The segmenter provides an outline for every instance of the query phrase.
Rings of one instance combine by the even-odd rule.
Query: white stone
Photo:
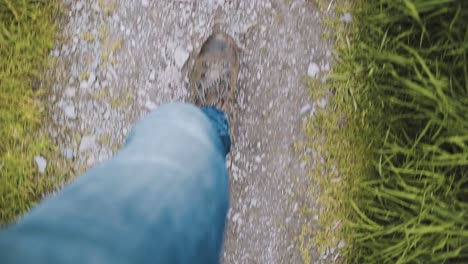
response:
[[[95,147],[95,136],[83,136],[81,140],[81,142],[79,148],[79,153],[82,153],[87,151],[90,150]]]
[[[62,155],[68,160],[71,161],[73,159],[74,155],[73,150],[70,148],[63,148],[61,151]]]
[[[76,11],[78,11],[78,12],[82,10],[84,5],[85,4],[81,1],[79,1],[76,5]]]
[[[74,97],[76,93],[76,89],[71,87],[67,87],[64,92],[65,96],[70,97]]]
[[[44,174],[45,173],[46,165],[47,167],[47,162],[45,158],[41,156],[35,156],[34,159],[38,167],[38,170],[40,174]]]
[[[328,103],[326,98],[322,98],[317,102],[317,106],[322,109],[325,109],[327,105],[327,103]]]
[[[156,108],[156,104],[151,101],[152,100],[148,100],[145,102],[145,106],[148,110],[152,110]]]
[[[240,218],[240,213],[235,213],[237,214],[234,214],[232,221],[233,219],[233,222],[237,222]]]
[[[342,240],[338,243],[337,247],[340,249],[342,249],[344,246],[345,248],[346,242],[343,240]]]
[[[352,15],[350,13],[346,13],[339,19],[343,22],[347,23],[351,23],[352,21]]]
[[[254,208],[258,206],[258,202],[257,199],[252,199],[250,203],[250,207]]]
[[[303,170],[304,170],[306,165],[306,161],[302,161],[300,164],[300,168]]]
[[[175,62],[178,68],[180,69],[182,68],[189,57],[189,53],[183,48],[181,47],[177,47],[175,51],[174,56]]]
[[[255,159],[256,162],[259,163],[261,162],[261,157],[260,156],[256,156]]]
[[[316,76],[320,71],[320,70],[319,66],[315,63],[310,63],[308,67],[307,73],[309,77],[316,77]]]
[[[64,108],[64,112],[65,116],[69,119],[76,119],[77,116],[76,113],[74,105],[69,105]]]
[[[156,77],[156,71],[153,69],[150,74],[149,79],[151,81],[155,81]]]
[[[80,89],[85,89],[89,88],[88,82],[86,81],[82,81],[80,84]]]
[[[94,72],[91,72],[87,82],[88,87],[92,87],[93,86],[95,81],[96,81],[96,76]]]
[[[142,2],[141,2],[143,7],[148,7],[149,5],[149,1],[147,0],[142,0]]]
[[[232,173],[234,180],[235,181],[237,182],[239,178],[239,176],[237,172],[234,172]]]
[[[308,102],[306,105],[301,108],[300,113],[300,114],[304,114],[305,113],[311,109],[311,106]]]

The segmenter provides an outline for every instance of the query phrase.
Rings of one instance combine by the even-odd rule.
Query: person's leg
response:
[[[229,125],[223,112],[212,108],[205,108],[201,111],[193,106],[182,103],[162,106],[138,123],[130,135],[124,147],[112,159],[93,168],[66,187],[57,195],[42,202],[16,224],[0,233],[0,255],[3,263],[218,263],[223,237],[226,215],[228,208],[228,180],[225,157],[229,149]]]

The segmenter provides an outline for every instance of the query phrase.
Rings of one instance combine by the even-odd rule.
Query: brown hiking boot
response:
[[[228,115],[231,127],[234,128],[236,120],[236,105],[235,91],[237,82],[239,66],[239,61],[237,53],[238,49],[233,38],[224,33],[213,33],[203,44],[199,54],[196,59],[191,77],[191,82],[192,96],[194,104],[198,106],[213,106],[222,110]]]

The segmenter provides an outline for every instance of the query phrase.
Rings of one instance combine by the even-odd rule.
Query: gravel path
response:
[[[234,37],[242,49],[239,94],[240,114],[239,125],[230,159],[231,207],[229,214],[227,237],[223,257],[224,263],[301,263],[297,237],[303,225],[315,227],[314,222],[318,216],[307,219],[298,213],[305,207],[314,212],[314,198],[306,189],[310,184],[305,171],[312,165],[299,160],[302,153],[293,151],[293,144],[303,138],[302,126],[306,119],[327,102],[310,100],[304,82],[306,76],[322,76],[330,67],[330,53],[321,38],[320,14],[310,0],[258,0],[254,1],[226,0],[160,0],[156,1],[144,0],[129,1],[123,0],[64,0],[69,9],[67,21],[63,25],[65,38],[51,54],[58,57],[54,89],[50,102],[54,124],[50,129],[65,157],[74,162],[74,172],[78,173],[102,160],[108,159],[121,144],[135,121],[162,103],[188,100],[188,73],[201,44],[211,32],[215,21],[225,31]],[[310,254],[313,260],[321,259],[320,255],[311,250]]]

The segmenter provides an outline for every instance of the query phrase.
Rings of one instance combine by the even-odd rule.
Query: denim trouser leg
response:
[[[159,108],[136,125],[123,148],[112,159],[93,168],[66,187],[57,195],[44,201],[34,208],[16,224],[0,232],[0,263],[214,263],[218,263],[221,249],[228,206],[228,181],[225,158],[229,148],[229,126],[225,114],[213,108],[198,109],[188,104],[170,104]]]

